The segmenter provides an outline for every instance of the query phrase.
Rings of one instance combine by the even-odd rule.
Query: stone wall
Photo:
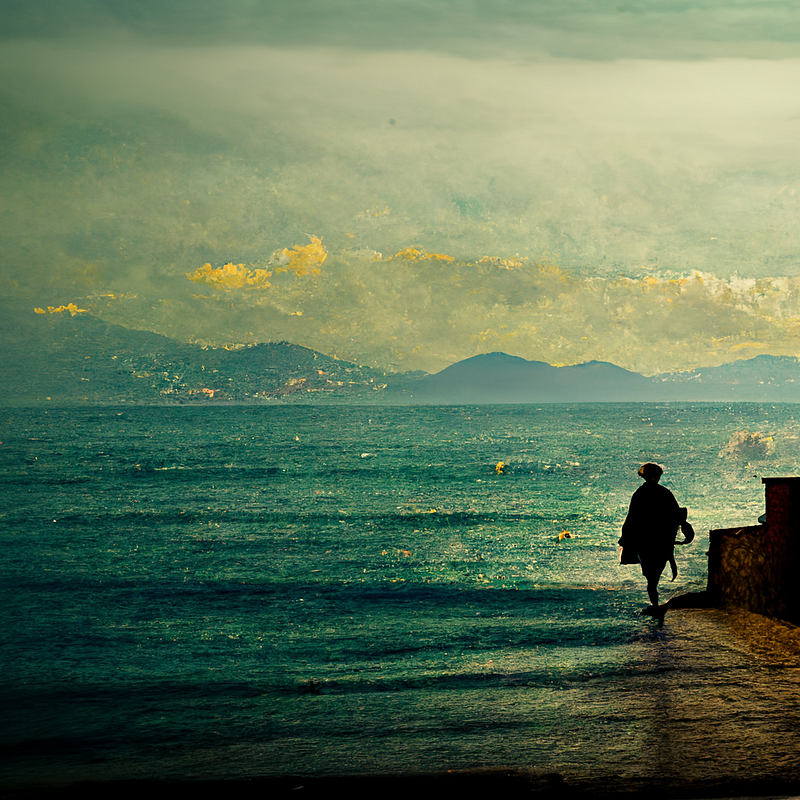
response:
[[[766,496],[766,521],[762,525],[710,531],[708,592],[715,604],[739,606],[753,612],[800,624],[800,500],[800,477],[763,479]]]

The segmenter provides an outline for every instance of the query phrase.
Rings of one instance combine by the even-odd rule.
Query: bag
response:
[[[695,537],[695,532],[692,526],[688,521],[683,521],[680,526],[680,530],[684,535],[685,539],[682,541],[675,540],[675,544],[680,545],[685,545],[691,543]]]

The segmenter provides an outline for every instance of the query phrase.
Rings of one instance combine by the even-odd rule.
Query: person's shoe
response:
[[[656,620],[659,628],[663,628],[664,617],[666,613],[667,609],[664,605],[651,605],[641,611],[641,615],[650,616]]]

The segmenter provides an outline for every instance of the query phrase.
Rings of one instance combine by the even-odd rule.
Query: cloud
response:
[[[40,219],[51,211],[44,234],[67,239],[57,228],[92,229],[92,251],[108,239],[107,261],[121,239],[146,255],[160,248],[159,261],[180,259],[178,250],[210,261],[256,260],[311,228],[327,238],[350,233],[381,253],[413,244],[450,251],[467,260],[488,252],[546,256],[575,270],[697,269],[757,275],[796,270],[797,156],[800,62],[724,61],[690,63],[551,60],[540,62],[483,61],[418,53],[370,53],[241,47],[168,48],[14,43],[3,48],[0,64],[17,109],[34,109],[40,118],[8,131],[18,153],[37,147],[36,158],[17,163],[18,209],[32,201]],[[364,220],[364,209],[388,207],[392,213],[381,219]],[[58,187],[48,181],[54,169],[63,175]],[[176,276],[202,263],[176,265]],[[74,247],[72,255],[84,258],[89,247]]]
[[[352,30],[338,16],[330,42],[312,27],[306,41],[259,39],[279,4],[197,4],[179,44],[174,4],[142,5],[136,22],[127,3],[82,4],[117,32],[104,43],[89,34],[47,39],[7,37],[0,45],[4,195],[4,286],[41,306],[53,297],[95,297],[90,307],[107,318],[189,339],[232,342],[285,339],[368,364],[432,370],[487,348],[564,364],[597,357],[647,372],[709,364],[759,352],[794,353],[798,266],[800,60],[741,57],[754,38],[740,25],[744,4],[726,14],[719,3],[684,7],[686,19],[704,20],[699,34],[688,36],[670,5],[640,2],[614,15],[580,3],[483,5],[488,40],[506,26],[522,26],[538,45],[512,57],[480,42],[480,22],[451,3],[419,3],[416,22],[406,16],[409,4],[385,4]],[[674,48],[665,39],[648,57],[610,59],[602,44],[644,29],[656,19],[670,19]],[[398,13],[414,31],[422,18],[454,36],[425,35],[412,46],[387,49],[355,39],[372,25],[388,26]],[[748,6],[754,26],[782,55],[791,50],[794,10],[773,6],[784,21],[784,43],[757,8]],[[681,60],[681,52],[716,31],[721,47],[697,50],[704,58]],[[256,34],[243,37],[239,22],[259,17]],[[139,295],[121,303],[102,300],[103,293]],[[289,10],[283,27],[300,22]],[[208,298],[194,298],[201,283]]]
[[[275,269],[276,273],[285,272],[293,272],[296,276],[319,275],[328,254],[319,237],[309,234],[310,243],[304,246],[296,245],[291,249],[285,248],[273,255],[273,260],[277,265]]]
[[[214,269],[211,264],[207,263],[193,273],[187,273],[187,277],[193,282],[208,284],[217,288],[222,288],[229,290],[243,288],[265,288],[271,285],[268,279],[273,274],[268,270],[252,270],[242,264],[236,265],[230,263]]]

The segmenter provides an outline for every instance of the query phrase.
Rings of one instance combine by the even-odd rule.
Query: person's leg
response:
[[[648,596],[652,605],[656,607],[659,605],[658,583],[660,578],[660,574],[655,574],[651,573],[647,576],[647,588]]]
[[[648,596],[653,607],[658,607],[659,603],[658,584],[661,575],[666,565],[666,559],[663,560],[658,557],[654,558],[651,556],[642,559],[642,572],[647,581],[647,588]]]

